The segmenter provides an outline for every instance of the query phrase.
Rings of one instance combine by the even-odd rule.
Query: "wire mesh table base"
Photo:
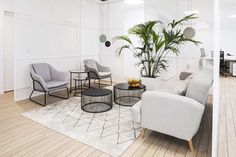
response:
[[[144,85],[142,85],[139,87],[135,88],[129,87],[130,86],[126,83],[120,83],[122,84],[117,84],[113,87],[114,95],[114,102],[119,105],[126,106],[132,106],[138,102],[142,97],[142,95],[145,90],[146,89]]]
[[[89,89],[91,90],[86,90],[82,92],[81,101],[81,107],[85,112],[94,113],[98,113],[105,112],[111,109],[113,104],[112,103],[112,91],[107,89]]]

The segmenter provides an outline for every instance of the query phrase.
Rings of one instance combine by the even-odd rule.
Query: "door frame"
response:
[[[5,65],[5,41],[6,43],[5,38],[5,20],[6,16],[12,16],[12,17],[15,22],[15,13],[12,11],[4,10],[3,13],[3,91],[4,93],[13,92],[15,89],[15,69],[14,71],[15,67],[15,48],[13,48],[13,55],[12,53],[13,61],[13,80],[14,82],[13,89],[8,91],[5,90],[6,85],[5,84],[5,73],[6,75]],[[14,21],[13,24],[13,34],[12,32],[13,36],[13,46],[15,42],[14,38],[15,34],[14,36],[15,29],[14,26]]]

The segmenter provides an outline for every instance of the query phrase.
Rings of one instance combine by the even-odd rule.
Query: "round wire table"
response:
[[[143,92],[145,92],[146,88],[146,86],[144,85],[139,86],[141,87],[130,87],[128,83],[122,83],[114,85],[113,89],[114,93],[114,102],[119,105],[126,106],[132,106],[140,100],[141,100]]]
[[[81,102],[81,107],[83,111],[91,113],[98,113],[105,112],[111,109],[113,104],[112,103],[112,91],[107,89],[97,88],[99,89],[91,89],[82,91]]]

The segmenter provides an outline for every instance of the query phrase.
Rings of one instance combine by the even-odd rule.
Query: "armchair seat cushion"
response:
[[[101,78],[105,78],[110,77],[112,73],[110,72],[99,72],[99,77]]]
[[[48,89],[53,89],[66,86],[68,83],[67,81],[54,81],[56,80],[52,81],[46,82],[46,85]]]

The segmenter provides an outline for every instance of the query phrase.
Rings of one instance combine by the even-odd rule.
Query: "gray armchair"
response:
[[[65,73],[57,71],[57,70],[50,65],[46,63],[38,63],[36,64],[31,64],[30,67],[30,75],[33,81],[33,89],[30,95],[30,100],[34,102],[43,106],[46,106],[47,102],[47,95],[65,99],[68,99],[69,97],[68,86],[68,80],[67,82]],[[43,104],[38,102],[35,100],[33,100],[32,96],[35,91],[42,92],[44,93],[44,102]],[[53,96],[50,92],[61,90],[63,89],[66,89],[67,93],[67,97],[63,97],[54,95]]]
[[[100,65],[99,63],[92,59],[86,59],[88,60],[84,60],[84,65],[86,70],[89,71],[89,75],[90,79],[94,79],[95,81],[98,80],[99,87],[99,89],[101,85],[100,81],[103,79],[111,78],[110,79],[111,84],[110,82],[111,86],[112,84],[112,73],[110,68],[105,66]]]

